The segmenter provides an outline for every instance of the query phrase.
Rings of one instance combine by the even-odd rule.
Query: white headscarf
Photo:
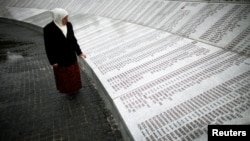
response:
[[[68,15],[68,12],[65,10],[61,8],[56,8],[52,10],[51,11],[53,15],[53,20],[57,27],[62,31],[66,38],[67,32],[67,26],[62,24],[62,19]]]

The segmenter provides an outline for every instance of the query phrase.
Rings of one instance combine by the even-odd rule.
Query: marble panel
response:
[[[46,10],[41,9],[29,8],[9,7],[7,7],[3,9],[3,13],[5,14],[1,15],[1,16],[12,19],[23,21],[28,18],[34,16],[35,16],[46,11]]]

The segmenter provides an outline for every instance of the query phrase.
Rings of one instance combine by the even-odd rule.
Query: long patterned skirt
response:
[[[80,69],[77,60],[73,65],[65,67],[59,67],[54,68],[54,74],[55,78],[56,86],[60,93],[71,94],[72,94],[76,92],[80,89],[82,88],[80,73]]]

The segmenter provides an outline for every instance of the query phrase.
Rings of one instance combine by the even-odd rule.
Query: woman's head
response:
[[[63,26],[67,24],[68,20],[68,12],[65,10],[61,8],[56,8],[52,10],[53,17],[53,21],[61,26]]]

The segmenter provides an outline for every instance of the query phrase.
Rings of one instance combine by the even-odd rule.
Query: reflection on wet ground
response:
[[[12,61],[10,62],[16,61],[22,59],[26,56],[28,55],[24,52],[23,48],[21,49],[17,47],[26,46],[27,46],[34,43],[29,42],[15,41],[4,40],[3,38],[0,38],[0,64],[1,62]]]
[[[25,58],[26,57],[27,57],[30,52],[29,50],[33,50],[32,49],[35,45],[35,44],[37,41],[39,45],[41,43],[44,41],[42,39],[38,39],[34,38],[36,37],[38,33],[32,32],[24,32],[25,30],[26,29],[22,28],[19,29],[15,27],[9,28],[5,28],[9,26],[9,24],[5,23],[1,23],[0,26],[0,64],[8,62],[15,62]],[[20,36],[15,36],[17,35],[22,35]]]

